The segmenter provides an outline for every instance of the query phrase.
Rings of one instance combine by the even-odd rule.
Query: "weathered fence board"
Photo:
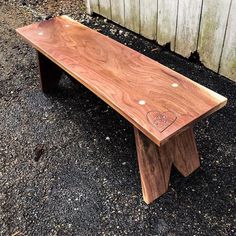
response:
[[[111,0],[111,19],[115,22],[123,26],[124,24],[124,0]]]
[[[152,39],[156,39],[157,29],[157,0],[140,0],[140,34],[148,38]]]
[[[202,0],[188,1],[190,0],[180,0],[179,2],[178,13],[177,30],[176,35],[175,52],[179,53],[185,57],[189,57],[190,56],[192,52],[196,51],[197,47],[197,42],[199,30],[199,25],[201,12],[202,4]]]
[[[232,0],[232,3],[229,16],[228,25],[222,54],[219,72],[224,75],[236,81],[236,0]]]
[[[173,51],[175,47],[175,43],[176,27],[177,16],[178,0],[158,0],[158,10],[157,29],[157,42],[161,45],[166,45],[164,44],[170,43],[171,50]]]
[[[188,58],[195,50],[199,53],[201,62],[207,67],[232,79],[236,80],[236,18],[235,0],[197,0],[193,1],[189,0],[88,0],[87,4],[88,12],[96,12],[131,30],[144,36],[150,39],[155,39],[160,45],[164,45],[170,42],[170,49],[183,56]]]
[[[87,5],[90,6],[90,10],[91,14],[93,12],[99,13],[99,5],[98,0],[87,0],[88,4],[87,2]]]
[[[200,55],[201,61],[204,65],[213,70],[218,72],[219,65],[221,53],[221,49],[222,49],[225,32],[228,15],[230,3],[231,0],[224,0],[224,4],[222,4],[222,0],[203,0],[202,18],[200,28],[198,51]]]
[[[125,0],[125,27],[126,27],[131,30],[137,33],[139,33],[140,22],[139,5],[139,0]]]
[[[99,13],[103,16],[108,18],[111,19],[111,11],[110,0],[99,0],[99,11],[100,11]]]

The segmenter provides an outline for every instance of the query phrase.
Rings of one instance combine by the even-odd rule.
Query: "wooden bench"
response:
[[[41,84],[43,92],[49,92],[57,86],[61,74],[64,70],[103,100],[129,121],[134,127],[135,136],[144,202],[150,203],[167,191],[172,163],[186,177],[200,166],[193,130],[194,123],[223,107],[228,102],[226,98],[206,88],[176,72],[141,54],[73,20],[66,16],[61,16],[52,19],[17,29],[18,33],[37,50],[41,77]]]

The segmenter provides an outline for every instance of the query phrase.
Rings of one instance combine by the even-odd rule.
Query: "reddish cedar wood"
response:
[[[173,136],[178,134],[192,126],[195,122],[219,109],[225,105],[227,100],[226,98],[206,88],[178,73],[143,55],[75,21],[66,16],[61,16],[52,19],[17,29],[18,33],[35,47],[39,52],[47,57],[53,62],[66,71],[107,103],[123,116],[155,143],[160,146]]]

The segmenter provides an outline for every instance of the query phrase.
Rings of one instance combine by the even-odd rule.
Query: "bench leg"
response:
[[[169,141],[160,147],[153,142],[140,131],[134,127],[138,161],[143,195],[144,201],[148,204],[156,199],[166,192],[168,188],[170,175],[172,164],[174,164],[179,171],[185,176],[187,176],[197,169],[200,165],[197,149],[193,132],[193,129],[191,128],[176,136],[171,138]]]
[[[40,78],[41,88],[44,93],[48,93],[52,91],[57,87],[58,83],[63,72],[63,70],[53,62],[41,53],[38,50],[37,52],[38,56],[38,60],[40,73]]]

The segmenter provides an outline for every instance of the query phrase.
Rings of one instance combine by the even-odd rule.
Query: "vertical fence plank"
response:
[[[99,10],[101,15],[107,18],[111,19],[111,11],[110,0],[99,0]]]
[[[140,14],[139,13],[139,0],[125,0],[125,27],[137,33],[139,33]]]
[[[229,17],[225,40],[221,59],[220,68],[219,72],[223,75],[228,77],[236,81],[236,0],[232,0],[232,3]]]
[[[158,13],[157,32],[157,41],[160,45],[164,45],[168,43],[172,44],[171,45],[171,50],[174,50],[175,44],[176,26],[177,12],[178,4],[178,0],[158,0]]]
[[[123,26],[124,26],[124,0],[111,0],[111,10],[112,20],[117,23]]]
[[[88,14],[92,14],[92,10],[91,7],[90,0],[86,0],[85,2],[86,6],[86,11]]]
[[[171,50],[186,57],[190,56],[191,52],[198,51],[202,62],[205,66],[236,81],[236,0],[197,0],[193,1],[187,0],[87,0],[87,11],[99,13],[104,16],[125,27],[150,39],[156,39],[160,46],[170,42]],[[229,11],[231,5],[231,10]]]
[[[99,13],[99,5],[98,0],[86,0],[90,2],[90,7],[91,11],[90,9],[91,13],[94,12]]]
[[[157,0],[140,0],[140,34],[150,39],[156,39],[156,37],[157,31],[156,33],[157,25]]]
[[[220,57],[223,44],[224,37],[230,4],[230,0],[203,0],[202,18],[200,28],[198,51],[200,55],[200,59],[205,66],[217,72],[219,67]]]
[[[192,52],[196,51],[197,47],[197,43],[199,30],[199,24],[201,12],[202,4],[202,0],[188,1],[190,0],[180,0],[179,3],[178,12],[177,31],[176,33],[175,52],[185,57],[189,57],[190,56]]]

